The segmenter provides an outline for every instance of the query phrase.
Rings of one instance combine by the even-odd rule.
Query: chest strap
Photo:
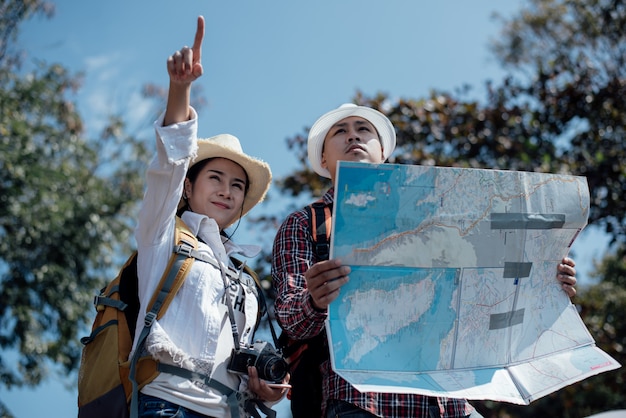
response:
[[[231,418],[240,418],[239,409],[239,404],[243,405],[246,411],[256,418],[262,418],[256,408],[260,409],[269,418],[276,418],[276,412],[270,408],[261,401],[257,399],[250,398],[247,394],[234,390],[212,378],[202,373],[194,372],[184,368],[168,364],[158,363],[157,370],[161,372],[178,376],[192,381],[201,382],[210,387],[218,391],[222,394],[227,397],[227,402],[231,412]]]
[[[182,241],[182,243],[174,247],[174,253],[181,254],[209,264],[221,271],[222,269],[218,260],[213,256],[205,252],[197,250],[189,243]],[[236,272],[229,268],[225,269],[225,273],[229,278],[234,280],[239,281],[240,277],[240,273]]]

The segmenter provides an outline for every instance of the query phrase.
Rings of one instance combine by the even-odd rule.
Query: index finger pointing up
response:
[[[201,61],[201,55],[202,45],[205,29],[205,24],[203,16],[199,16],[197,20],[197,28],[192,49],[193,53],[194,61],[199,62]]]

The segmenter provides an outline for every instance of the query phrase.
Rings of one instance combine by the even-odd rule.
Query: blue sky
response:
[[[203,51],[204,76],[197,81],[209,103],[201,112],[199,134],[204,137],[226,132],[239,136],[246,151],[269,162],[276,178],[284,176],[297,166],[293,155],[287,150],[285,139],[301,133],[323,113],[351,99],[358,89],[368,96],[384,91],[393,99],[426,97],[432,89],[451,91],[465,84],[473,85],[475,98],[482,100],[484,80],[499,80],[504,74],[488,50],[489,40],[498,36],[499,24],[490,18],[493,11],[509,17],[525,2],[520,0],[494,1],[340,0],[323,0],[304,2],[290,0],[258,1],[167,0],[90,2],[62,0],[56,2],[56,15],[50,20],[36,18],[21,27],[19,45],[27,55],[27,61],[33,58],[60,63],[74,72],[86,72],[84,84],[75,99],[89,132],[94,138],[110,113],[123,113],[133,132],[152,137],[151,103],[141,99],[141,86],[148,82],[167,87],[166,57],[183,46],[192,44],[197,15],[203,15],[207,21]],[[4,392],[2,396],[17,418],[47,417],[65,418],[77,415],[75,388],[66,389],[64,385],[73,383],[75,376],[53,378],[39,389]],[[574,245],[580,280],[584,281],[592,259],[600,257],[606,242],[604,235],[588,228]],[[279,409],[284,417],[286,407],[283,403]]]

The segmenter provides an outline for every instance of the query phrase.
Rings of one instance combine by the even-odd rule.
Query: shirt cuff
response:
[[[328,311],[325,307],[324,309],[318,308],[314,305],[313,300],[311,295],[307,290],[307,303],[304,304],[304,310],[308,318],[309,317],[325,319],[328,315]]]
[[[182,163],[189,158],[194,159],[197,154],[197,133],[198,123],[196,110],[190,107],[190,119],[186,121],[172,124],[167,126],[162,126],[165,112],[161,114],[154,124],[157,135],[161,142],[165,151],[169,164],[178,164]]]

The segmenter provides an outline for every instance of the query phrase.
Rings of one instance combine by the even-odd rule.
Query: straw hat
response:
[[[208,158],[223,158],[228,159],[238,164],[245,170],[248,180],[248,189],[243,202],[242,217],[251,210],[255,205],[263,200],[270,186],[272,177],[271,171],[269,165],[265,162],[245,154],[242,149],[239,139],[232,135],[228,134],[222,134],[205,139],[198,139],[198,148],[197,155],[191,163],[189,168],[201,161]],[[186,204],[181,197],[179,204],[179,209]]]
[[[321,166],[321,160],[325,137],[332,126],[338,122],[348,117],[355,116],[361,117],[373,124],[378,133],[383,149],[383,159],[386,160],[395,149],[396,141],[396,135],[394,127],[386,116],[377,110],[367,107],[348,103],[342,105],[338,108],[330,111],[323,115],[317,120],[309,131],[308,142],[308,158],[311,165],[315,172],[320,175],[327,178],[331,178],[329,171]]]

